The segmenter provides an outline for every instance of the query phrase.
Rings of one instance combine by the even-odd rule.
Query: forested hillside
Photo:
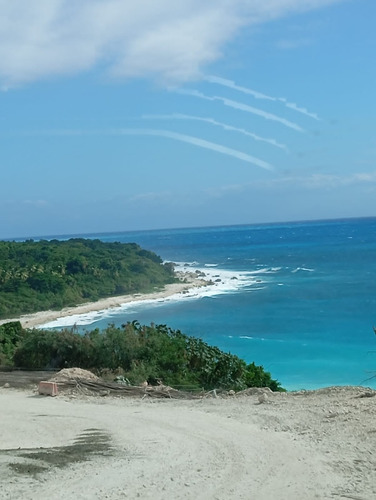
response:
[[[0,241],[0,318],[9,318],[17,315],[50,309],[57,309],[110,296],[149,291],[175,281],[172,264],[163,264],[161,258],[152,252],[145,250],[133,243],[104,243],[99,240],[81,239],[71,239],[66,241],[51,240],[16,242]]]

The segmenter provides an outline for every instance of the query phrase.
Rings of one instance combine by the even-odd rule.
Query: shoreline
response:
[[[101,311],[120,307],[125,304],[149,300],[157,300],[166,298],[178,294],[184,294],[191,290],[212,285],[212,282],[204,279],[196,273],[192,272],[175,272],[180,282],[165,285],[163,289],[148,293],[138,293],[119,296],[114,296],[100,299],[97,301],[84,303],[76,306],[66,307],[60,310],[47,310],[23,315],[19,317],[0,320],[0,325],[14,321],[20,321],[23,328],[37,328],[56,320],[67,317]]]

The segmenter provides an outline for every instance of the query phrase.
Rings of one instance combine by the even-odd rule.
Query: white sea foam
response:
[[[270,267],[265,268],[261,268],[257,270],[249,272],[252,274],[271,274],[279,272],[282,268],[280,267]]]
[[[123,313],[136,312],[144,308],[157,307],[163,304],[185,300],[196,300],[205,297],[214,297],[218,295],[229,293],[235,293],[237,290],[256,285],[260,288],[261,278],[255,279],[255,275],[269,272],[268,268],[254,271],[240,272],[220,269],[216,267],[197,267],[197,262],[174,263],[176,272],[192,273],[199,273],[209,284],[205,286],[197,288],[197,287],[163,298],[154,299],[138,300],[126,303],[116,307],[88,313],[63,317],[53,321],[40,325],[46,328],[53,328],[75,326],[86,326],[102,320],[109,322]]]
[[[295,273],[296,273],[300,271],[313,272],[314,272],[314,269],[302,267],[297,267],[297,268],[290,272]]]
[[[240,339],[256,341],[268,342],[277,343],[286,343],[286,341],[281,339],[272,338],[268,338],[253,336],[241,335],[243,336],[239,336]]]
[[[211,283],[207,286],[193,289],[187,293],[178,295],[184,299],[192,293],[193,293],[195,297],[205,297],[218,295],[226,293],[230,293],[250,285],[253,285],[260,282],[259,280],[255,281],[254,274],[260,274],[260,271],[247,271],[241,272],[221,269],[210,265],[207,267],[201,268],[185,264],[176,266],[176,271],[188,273],[198,271],[203,276],[201,277]]]

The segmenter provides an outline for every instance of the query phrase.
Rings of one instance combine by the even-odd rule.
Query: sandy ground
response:
[[[32,389],[19,390],[1,387],[0,392],[0,499],[136,499],[242,499],[273,500],[350,499],[373,500],[376,496],[376,392],[360,387],[329,388],[316,391],[269,395],[266,401],[259,403],[260,395],[252,394],[190,400],[158,400],[147,397],[107,397],[60,394],[55,398],[37,395]]]
[[[110,297],[94,302],[90,302],[73,307],[68,307],[61,310],[48,310],[22,316],[18,318],[6,319],[0,320],[0,325],[10,321],[20,321],[24,328],[34,328],[50,322],[60,318],[81,314],[86,314],[92,312],[115,308],[134,301],[151,300],[155,300],[165,298],[177,294],[186,292],[195,288],[211,284],[194,273],[176,273],[182,281],[177,283],[167,285],[161,290],[152,293],[138,294]]]

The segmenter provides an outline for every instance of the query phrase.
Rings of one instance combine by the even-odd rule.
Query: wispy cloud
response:
[[[243,196],[251,197],[260,193],[268,199],[266,196],[286,189],[286,187],[300,190],[302,192],[309,193],[317,190],[321,192],[330,192],[335,190],[348,188],[361,189],[365,192],[372,192],[376,187],[376,171],[356,174],[343,175],[327,174],[312,174],[305,176],[291,176],[277,177],[261,180],[253,180],[249,183],[219,185],[205,188],[197,192],[196,204],[201,200],[226,199],[232,198],[235,196]],[[156,201],[162,203],[167,200],[168,204],[172,203],[175,195],[171,192],[164,192],[160,199],[160,193],[148,193],[137,195],[133,198],[137,201]],[[183,194],[179,192],[179,199]]]
[[[287,186],[291,187],[292,186],[302,189],[321,189],[319,190],[325,189],[329,190],[347,186],[356,186],[356,185],[372,187],[376,187],[376,171],[371,172],[367,172],[344,175],[336,174],[327,174],[315,173],[308,175],[286,176],[276,177],[267,181],[261,180],[256,183],[261,187],[276,188],[280,188],[284,189]]]
[[[274,101],[278,100],[275,97],[269,96],[260,92],[256,91],[252,89],[237,85],[234,81],[226,79],[212,75],[203,76],[205,80],[211,83],[215,83],[232,89],[238,91],[251,95],[257,99],[262,99]]]
[[[287,107],[312,118],[318,121],[320,121],[320,120],[319,116],[315,113],[309,112],[306,108],[298,106],[296,103],[286,101],[286,99],[282,98],[278,98],[278,100],[284,102],[286,107]]]
[[[28,199],[23,201],[24,204],[27,205],[40,208],[46,207],[48,204],[49,203],[45,200],[40,199],[36,200],[30,200]]]
[[[284,98],[270,96],[246,87],[237,85],[234,81],[211,75],[203,77],[206,81],[224,86],[243,93],[251,95],[257,99],[261,99],[273,101],[278,101],[283,102],[285,106],[296,111],[316,120],[321,120],[316,113],[309,112],[305,107],[299,107],[296,103],[290,102]]]
[[[122,79],[143,77],[169,82],[183,82],[199,78],[205,67],[222,57],[225,46],[237,36],[242,28],[257,25],[292,14],[326,6],[343,0],[265,0],[261,1],[227,0],[187,0],[183,2],[174,0],[159,0],[155,3],[148,0],[127,1],[121,0],[10,0],[0,0],[0,89],[52,77],[82,73],[97,68],[109,75]]]
[[[157,192],[152,192],[142,193],[136,194],[130,197],[127,196],[127,202],[131,204],[133,203],[136,204],[153,203],[159,206],[164,203],[172,197],[171,191],[159,191]]]
[[[227,155],[257,166],[270,171],[274,170],[273,166],[267,162],[237,150],[232,149],[225,146],[192,136],[178,133],[166,130],[150,129],[120,129],[118,133],[128,135],[147,135],[163,137],[184,142],[203,148],[215,151],[219,153]]]
[[[250,113],[260,116],[265,119],[278,122],[285,126],[300,132],[304,132],[304,129],[297,124],[279,116],[251,106],[245,104],[240,102],[217,96],[216,95],[215,99],[223,102],[224,105]]]
[[[57,129],[41,130],[25,134],[27,135],[37,135],[60,136],[64,137],[73,136],[75,137],[89,135],[87,136],[100,135],[115,136],[128,135],[155,136],[167,138],[187,143],[233,157],[237,159],[273,172],[274,168],[270,163],[245,153],[225,146],[221,144],[214,143],[198,137],[177,133],[173,131],[154,129],[123,128],[121,129],[95,130]]]
[[[284,50],[289,50],[298,48],[312,44],[312,40],[308,38],[300,38],[298,39],[283,39],[279,40],[276,44],[277,48]]]
[[[312,174],[304,176],[284,176],[265,179],[254,180],[250,183],[235,184],[206,189],[205,192],[212,197],[226,197],[235,193],[247,193],[262,192],[269,193],[283,191],[287,188],[292,188],[307,192],[318,190],[321,192],[330,191],[348,187],[353,188],[360,187],[369,190],[376,189],[376,171],[362,173],[345,175],[327,174]]]
[[[277,115],[263,110],[258,108],[253,107],[241,102],[231,100],[221,96],[208,96],[196,90],[184,89],[170,89],[180,94],[187,95],[211,101],[220,101],[226,106],[253,114],[254,114],[268,120],[274,121],[280,123],[285,126],[295,130],[299,132],[305,132],[305,130],[297,124]]]
[[[247,130],[230,125],[216,120],[212,118],[189,115],[183,114],[175,113],[168,115],[144,115],[141,117],[145,119],[166,120],[190,120],[203,122],[218,126],[224,129],[224,130],[237,132],[246,136],[250,137],[255,140],[267,143],[275,147],[288,151],[288,149],[286,145],[280,143],[274,139],[262,137],[254,133]]]

